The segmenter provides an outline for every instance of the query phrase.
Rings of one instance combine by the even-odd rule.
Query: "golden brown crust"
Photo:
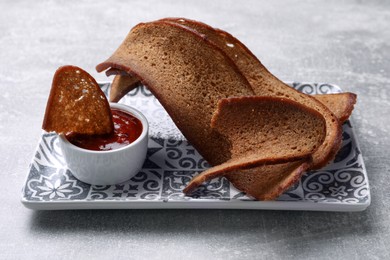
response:
[[[53,131],[60,133],[73,132],[79,134],[107,134],[112,133],[114,128],[109,104],[104,94],[93,77],[83,70],[75,66],[64,66],[57,69],[54,76],[43,122],[42,128],[48,132]]]

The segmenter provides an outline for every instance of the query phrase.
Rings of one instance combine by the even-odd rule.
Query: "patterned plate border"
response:
[[[349,120],[343,126],[343,145],[333,162],[323,169],[306,173],[296,185],[287,191],[275,201],[268,202],[256,201],[236,189],[224,178],[214,179],[205,184],[191,197],[184,196],[181,191],[192,177],[210,166],[185,139],[176,127],[166,112],[148,89],[141,85],[123,98],[120,102],[138,108],[148,118],[150,126],[150,136],[147,157],[141,171],[129,181],[117,185],[99,186],[92,186],[82,182],[75,178],[64,162],[58,143],[57,135],[52,133],[43,133],[30,167],[22,192],[22,203],[28,208],[40,210],[77,209],[159,208],[215,208],[301,210],[344,211],[360,211],[368,207],[370,203],[370,196],[368,180],[362,156]],[[309,94],[325,94],[342,92],[338,86],[331,84],[307,83],[290,83],[289,85],[302,92]],[[100,83],[102,90],[108,95],[110,83]]]

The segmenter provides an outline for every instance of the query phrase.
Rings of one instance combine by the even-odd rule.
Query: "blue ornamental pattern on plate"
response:
[[[66,166],[58,142],[57,135],[52,133],[43,133],[31,165],[23,191],[22,201],[26,205],[32,202],[52,203],[69,202],[89,203],[88,208],[93,208],[93,203],[104,201],[113,201],[129,203],[129,209],[132,202],[181,202],[188,203],[187,207],[191,207],[192,203],[207,201],[232,203],[242,202],[242,208],[247,208],[248,202],[261,204],[236,189],[223,177],[212,180],[204,184],[190,197],[184,196],[182,190],[191,179],[195,175],[209,167],[207,163],[199,154],[186,140],[157,100],[148,89],[141,85],[123,97],[120,102],[136,108],[142,112],[148,120],[150,125],[150,135],[147,156],[141,171],[129,181],[117,185],[101,186],[92,186],[77,180]],[[307,203],[306,209],[311,209],[310,205],[319,204],[340,206],[340,210],[344,205],[353,206],[368,205],[370,200],[368,181],[361,153],[354,135],[352,124],[348,120],[343,126],[343,142],[342,147],[333,162],[323,169],[304,174],[300,181],[279,197],[277,201],[268,203],[288,202],[280,205],[279,209],[294,209],[294,205],[298,203]],[[309,94],[324,94],[341,92],[340,88],[331,84],[303,83],[292,83],[291,86],[302,92]],[[110,83],[101,84],[103,92],[108,95]]]

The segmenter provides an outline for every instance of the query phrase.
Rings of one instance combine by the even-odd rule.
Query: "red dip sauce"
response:
[[[79,135],[71,133],[66,134],[66,138],[70,141],[69,142],[79,147],[90,150],[101,151],[106,151],[111,150],[118,149],[127,145],[133,142],[141,135],[143,128],[141,121],[137,118],[130,114],[121,110],[112,109],[113,120],[114,124],[114,133],[107,135]]]

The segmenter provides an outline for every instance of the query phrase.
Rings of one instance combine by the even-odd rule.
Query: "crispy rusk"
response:
[[[304,94],[285,84],[268,71],[252,52],[242,43],[232,35],[226,32],[212,27],[203,23],[182,18],[165,18],[164,21],[180,24],[197,32],[221,49],[236,65],[249,82],[256,96],[274,96],[287,98],[293,100],[318,111],[325,117],[326,123],[327,135],[322,145],[313,156],[312,168],[318,169],[323,167],[331,160],[332,160],[339,149],[341,144],[341,136],[342,132],[341,125],[337,119],[325,105],[308,95]]]
[[[107,134],[112,133],[114,129],[110,107],[106,97],[93,77],[79,67],[73,66],[64,66],[57,69],[54,76],[44,118],[42,128],[48,132],[53,131],[59,134],[62,133],[72,132],[76,134],[85,134],[89,135],[96,134]]]
[[[203,172],[191,180],[184,192],[189,193],[205,181],[225,174],[232,171],[246,169],[261,165],[272,165],[305,159],[310,160],[311,156],[322,143],[326,134],[325,121],[322,115],[316,111],[291,100],[275,97],[254,96],[248,97],[221,99],[211,121],[211,127],[222,135],[226,136],[231,145],[231,159],[219,165],[213,167]]]
[[[211,46],[223,53],[246,79],[250,84],[252,92],[245,95],[254,95],[284,97],[301,103],[316,110],[325,117],[327,134],[324,142],[314,155],[314,159],[311,168],[319,168],[327,164],[334,156],[341,144],[341,127],[340,123],[327,107],[312,97],[301,93],[286,85],[271,74],[243,44],[228,33],[198,22],[179,18],[167,18],[152,24],[170,24],[175,27],[179,27],[185,32],[191,32],[201,38],[207,48]],[[144,61],[141,56],[135,63],[129,51],[134,45],[129,39],[131,32],[114,54],[105,62],[97,66],[98,71],[110,68],[108,74],[128,73],[130,77],[139,77],[138,71],[147,71],[151,68],[143,68],[151,61]],[[206,160],[215,165],[225,162],[232,157],[228,152],[230,146],[219,136],[215,136],[214,140],[221,148],[214,151],[216,147],[209,149],[208,145],[188,135],[188,131],[182,131],[182,118],[175,117],[168,111],[178,127]],[[277,197],[276,190],[281,192],[288,188],[287,184],[291,185],[303,171],[308,169],[309,160],[301,161],[300,167],[296,162],[292,165],[284,164],[284,169],[290,169],[290,173],[280,167],[272,167],[275,176],[286,176],[273,183],[281,187],[274,186],[272,196],[263,196],[263,198]],[[240,183],[239,173],[243,172],[245,175],[266,173],[270,174],[270,166],[262,166],[251,169],[228,173],[226,177],[238,188],[248,178],[244,178]],[[192,95],[195,92],[203,93],[205,100],[199,103],[203,110],[207,110],[209,115],[213,113],[215,106],[215,93],[206,94],[200,84],[194,84],[188,95]],[[156,85],[145,77],[140,77],[142,82],[149,87],[166,109],[169,105],[167,99],[171,100],[167,91],[150,85]],[[173,78],[171,82],[176,87],[178,80],[184,76],[191,77],[198,79],[204,79],[192,71],[189,75],[179,74],[167,75]],[[179,66],[164,60],[164,55],[160,55],[161,59],[154,65],[164,71],[171,66]],[[149,37],[160,44],[170,42],[166,36],[149,32]],[[191,51],[203,58],[204,53],[197,48],[193,50],[185,47],[181,51],[186,50],[186,55],[192,56]],[[190,60],[194,68],[198,66],[197,59]],[[228,96],[236,96],[231,92],[230,87],[226,90]],[[178,104],[177,109],[183,109],[190,104],[179,106]],[[253,178],[251,179],[265,181],[269,178]],[[197,117],[189,115],[192,122],[196,121]],[[253,183],[254,187],[260,187],[263,183]],[[196,127],[193,131],[200,131],[201,127]],[[198,137],[202,138],[206,135],[200,133]],[[209,129],[204,124],[204,132]],[[177,35],[178,39],[187,36]],[[335,100],[340,97],[333,97],[329,98]],[[164,87],[171,88],[170,83]],[[243,84],[237,84],[238,89]],[[140,42],[146,41],[140,38]],[[178,100],[184,100],[181,96]],[[214,62],[210,60],[211,66]],[[187,93],[184,97],[188,99]],[[183,69],[184,73],[189,72]],[[209,137],[203,140],[210,140]],[[245,87],[245,92],[249,92]],[[195,102],[191,104],[199,105]]]

